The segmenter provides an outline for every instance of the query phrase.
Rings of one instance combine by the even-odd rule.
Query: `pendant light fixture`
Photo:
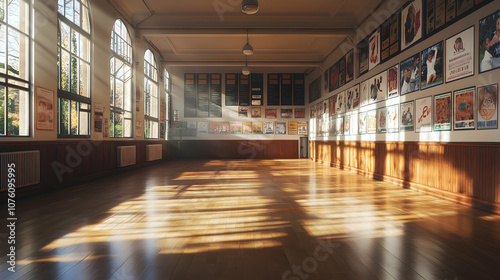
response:
[[[247,42],[244,46],[242,50],[243,54],[248,55],[246,56],[251,55],[253,54],[253,47],[249,44],[248,29],[247,30]]]
[[[245,65],[242,69],[242,74],[245,75],[249,75],[251,73],[251,69],[248,66],[247,60],[247,56],[245,56]]]
[[[242,3],[242,12],[248,14],[256,14],[259,9],[259,5],[257,0],[243,0]]]

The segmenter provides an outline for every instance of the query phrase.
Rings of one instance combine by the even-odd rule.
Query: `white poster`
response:
[[[474,27],[471,27],[446,40],[446,62],[445,66],[446,78],[446,82],[449,82],[474,75]]]
[[[389,133],[393,133],[398,132],[399,114],[398,116],[399,106],[400,105],[396,104],[387,107],[387,130]]]
[[[198,129],[198,134],[206,134],[208,133],[209,125],[207,121],[202,121],[204,122],[199,122],[197,123]]]
[[[381,43],[380,36],[380,29],[378,29],[370,36],[369,41],[369,70],[371,70],[375,67],[380,63],[380,52],[381,54],[380,47],[380,41]]]
[[[415,102],[416,106],[415,111],[415,132],[432,132],[432,98],[430,95],[429,97],[418,99]]]

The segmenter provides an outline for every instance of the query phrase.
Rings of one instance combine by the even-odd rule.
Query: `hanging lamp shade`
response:
[[[245,75],[249,75],[251,72],[251,70],[249,66],[248,68],[246,56],[245,58],[245,65],[242,69],[242,74]]]
[[[248,55],[252,55],[254,51],[253,52],[253,47],[247,42],[244,46],[242,50],[243,54]]]
[[[248,14],[256,14],[259,9],[259,5],[257,0],[243,0],[242,3],[242,12]]]

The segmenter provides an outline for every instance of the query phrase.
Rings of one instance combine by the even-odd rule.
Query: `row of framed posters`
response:
[[[241,105],[238,109],[238,117],[243,118],[251,117],[254,118],[262,118],[263,108],[259,107],[242,107]],[[305,118],[305,108],[286,109],[282,108],[279,111],[279,117],[284,119],[297,118]],[[278,118],[278,109],[274,108],[266,108],[264,112],[266,119],[274,119]]]
[[[231,121],[229,122],[204,121],[200,122],[187,122],[187,128],[196,128],[198,134],[256,134],[295,135],[308,135],[308,126],[307,122],[296,122],[292,121],[288,122],[277,121],[263,122],[251,122]]]
[[[423,132],[461,130],[475,130],[498,129],[498,83],[479,87],[472,87],[432,96],[422,98],[358,113],[354,113],[350,115],[325,117],[318,120],[317,125],[318,136],[348,135],[382,133],[392,133],[414,131],[419,133]]]

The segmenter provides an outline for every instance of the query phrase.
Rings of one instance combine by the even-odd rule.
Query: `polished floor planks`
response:
[[[390,184],[305,160],[202,160],[196,161],[172,161],[34,197],[19,200],[17,207],[17,273],[7,272],[6,257],[2,257],[0,279],[295,279],[497,279],[500,262],[500,216],[484,212]]]

